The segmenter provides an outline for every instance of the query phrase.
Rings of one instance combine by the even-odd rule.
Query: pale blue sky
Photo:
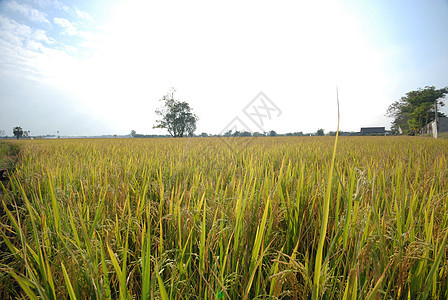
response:
[[[12,136],[12,127],[21,126],[35,135],[60,133],[66,135],[128,134],[131,130],[148,134],[165,132],[152,129],[156,116],[153,111],[161,104],[158,100],[174,85],[178,99],[189,102],[200,118],[197,132],[219,133],[237,116],[250,130],[258,130],[242,110],[262,90],[282,113],[265,122],[262,129],[280,132],[315,132],[319,127],[328,131],[336,129],[336,86],[338,86],[341,106],[341,130],[356,131],[365,126],[390,126],[390,120],[384,116],[388,106],[409,91],[429,85],[440,88],[448,85],[448,1],[247,1],[165,1],[161,2],[136,0],[114,1],[2,0],[0,4],[0,128]]]

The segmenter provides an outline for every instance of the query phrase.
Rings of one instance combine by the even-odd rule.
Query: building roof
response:
[[[362,127],[361,129],[361,133],[370,133],[368,134],[375,133],[386,133],[385,127]]]

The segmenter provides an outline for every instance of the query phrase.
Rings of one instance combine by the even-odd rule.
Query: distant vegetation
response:
[[[436,106],[444,106],[444,98],[447,93],[448,95],[448,87],[437,89],[433,86],[428,86],[423,89],[414,90],[409,92],[399,100],[390,105],[387,111],[387,116],[394,118],[391,129],[393,133],[417,134],[427,124],[435,119]],[[447,116],[439,111],[437,113],[438,117],[443,117]]]
[[[17,126],[13,128],[13,134],[18,140],[21,136],[22,138],[23,133],[23,129],[21,127]]]
[[[189,136],[193,136],[196,129],[196,124],[198,117],[194,114],[192,109],[187,102],[174,99],[174,94],[175,92],[174,87],[170,92],[163,96],[161,100],[164,103],[162,107],[156,110],[156,114],[160,117],[159,118],[153,128],[162,128],[167,130],[169,134],[173,137],[183,137],[185,133]]]

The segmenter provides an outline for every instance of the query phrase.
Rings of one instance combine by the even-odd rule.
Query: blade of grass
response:
[[[74,300],[78,299],[77,298],[74,291],[71,283],[69,278],[65,267],[62,261],[61,264],[61,265],[64,277],[70,298],[70,299]]]
[[[315,262],[314,280],[313,285],[312,299],[317,300],[319,297],[319,291],[321,275],[321,270],[323,254],[323,249],[325,241],[326,236],[329,213],[329,207],[331,195],[331,190],[333,178],[333,172],[335,160],[337,144],[338,140],[340,119],[339,109],[339,105],[338,92],[337,93],[338,118],[338,122],[331,163],[329,173],[327,179],[327,187],[324,200],[322,211],[322,216],[320,232],[320,236]]]

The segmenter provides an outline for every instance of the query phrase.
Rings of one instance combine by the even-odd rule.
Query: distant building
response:
[[[437,128],[437,132],[439,133],[444,132],[448,132],[448,117],[438,117]],[[435,121],[433,121],[429,123],[424,127],[422,129],[422,133],[427,134],[433,135],[434,134],[435,126]]]
[[[362,127],[360,133],[362,135],[385,135],[386,133],[385,127]]]

